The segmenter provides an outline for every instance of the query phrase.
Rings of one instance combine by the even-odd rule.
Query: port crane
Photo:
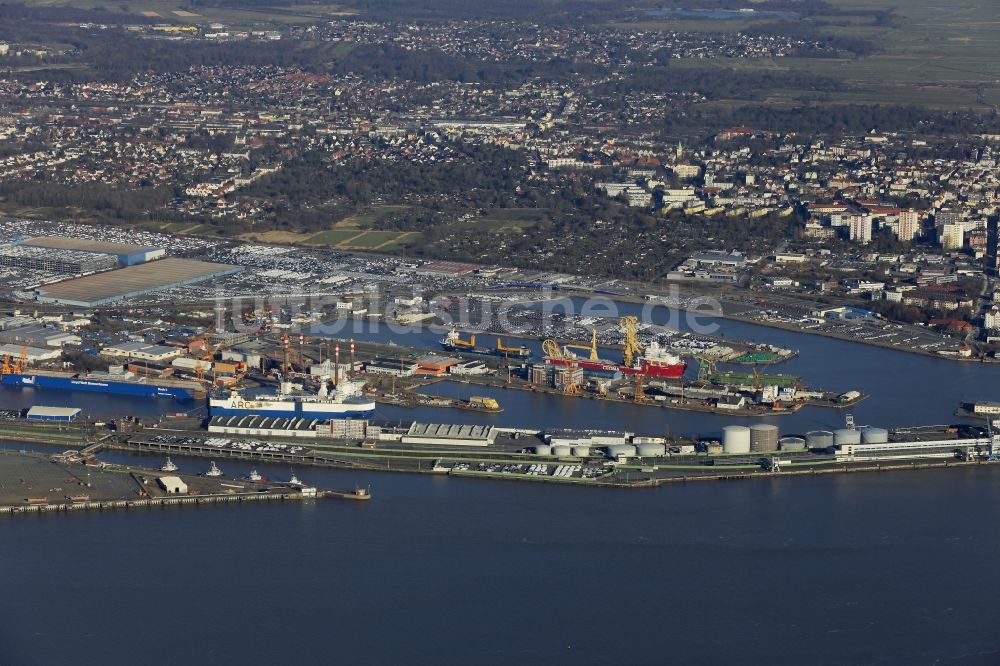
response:
[[[15,359],[8,355],[3,357],[2,365],[0,363],[0,374],[4,375],[11,374],[18,374],[23,372],[27,367],[27,346],[21,348],[19,356]]]
[[[628,368],[632,367],[638,357],[643,353],[644,349],[638,341],[638,318],[631,315],[626,315],[619,320],[623,335],[623,365]],[[635,373],[634,398],[636,402],[645,402],[644,385],[644,375],[641,371]]]
[[[543,341],[543,351],[547,357],[561,359],[568,359],[569,355],[564,351],[570,349],[578,349],[588,352],[588,360],[595,361],[599,361],[599,356],[597,350],[597,338],[596,329],[591,329],[591,343],[589,346],[574,344],[567,344],[560,346],[554,339],[547,339]],[[499,347],[499,338],[498,340],[498,349]]]
[[[716,364],[715,360],[705,355],[699,355],[695,357],[698,363],[698,380],[702,382],[709,382],[716,373]]]
[[[628,315],[620,318],[620,323],[624,339],[623,360],[624,367],[632,367],[637,357],[643,353],[644,349],[638,342],[638,318],[634,316]]]
[[[564,379],[562,390],[564,394],[571,395],[578,395],[580,392],[580,387],[575,378],[578,367],[575,358],[572,354],[567,354],[561,346],[553,339],[545,339],[542,344],[543,350],[546,356],[567,361],[563,367]],[[593,333],[593,354],[592,358],[596,358],[596,332]],[[565,345],[567,347],[586,348],[578,345]]]
[[[577,381],[576,377],[578,366],[574,359],[570,358],[564,370],[565,374],[564,376],[563,393],[569,395],[579,395],[581,391],[581,387]]]

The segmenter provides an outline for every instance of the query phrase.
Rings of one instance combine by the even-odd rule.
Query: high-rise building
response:
[[[958,223],[948,223],[938,226],[938,240],[943,249],[950,250],[963,248],[964,242],[964,228],[962,224]]]
[[[907,210],[900,213],[897,228],[897,235],[900,240],[909,242],[913,240],[918,234],[920,230],[920,223],[917,211],[913,210]]]
[[[872,220],[871,216],[865,215],[852,215],[849,219],[849,236],[850,240],[864,244],[871,242],[872,238]]]

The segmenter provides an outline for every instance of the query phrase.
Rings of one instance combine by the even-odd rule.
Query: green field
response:
[[[381,219],[392,213],[408,209],[410,206],[400,205],[384,205],[382,206],[377,206],[349,216],[339,221],[332,226],[336,229],[366,229],[370,228]]]
[[[405,246],[407,240],[417,236],[418,232],[390,231],[367,231],[356,228],[338,228],[313,235],[302,243],[308,245],[334,246],[350,249],[367,249],[394,250]]]
[[[362,234],[361,230],[353,229],[335,229],[324,231],[309,237],[304,243],[310,245],[336,245],[349,240]]]
[[[398,244],[401,239],[416,233],[414,232],[384,231],[368,231],[347,243],[346,247],[361,249],[375,249],[390,243]]]
[[[483,217],[471,220],[465,220],[454,225],[455,229],[466,231],[471,230],[476,230],[494,233],[516,233],[534,226],[544,218],[544,210],[530,208],[521,209],[497,209],[490,211]]]

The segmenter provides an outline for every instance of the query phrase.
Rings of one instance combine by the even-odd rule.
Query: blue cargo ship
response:
[[[30,372],[28,373],[11,373],[0,376],[0,385],[30,388],[91,392],[120,395],[155,398],[166,398],[184,401],[205,398],[205,392],[199,385],[189,382],[154,380],[147,378],[136,378],[130,374],[107,374],[79,376],[50,372]]]

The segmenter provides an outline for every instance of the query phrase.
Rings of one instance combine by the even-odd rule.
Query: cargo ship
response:
[[[34,370],[0,374],[0,385],[28,388],[92,392],[116,395],[171,399],[185,401],[205,399],[206,394],[204,387],[199,382],[140,377],[130,372],[98,372],[86,374],[75,374],[63,372],[42,370]]]
[[[565,366],[574,365],[582,369],[585,373],[590,372],[630,375],[640,374],[655,378],[681,378],[687,369],[687,363],[675,355],[664,350],[656,343],[650,343],[642,355],[637,356],[630,365],[601,359],[595,355],[587,358],[581,358],[565,347],[554,354],[546,352],[545,363],[554,366]]]
[[[636,337],[636,322],[634,317],[623,317],[622,322],[625,340],[623,358],[621,363],[601,359],[597,353],[596,331],[592,331],[591,346],[573,345],[561,345],[550,339],[543,342],[546,364],[554,366],[575,366],[588,373],[639,375],[655,378],[679,378],[683,376],[688,366],[680,357],[666,350],[655,341],[651,342],[644,347],[638,344]],[[582,349],[588,352],[586,357],[578,356],[572,349]]]
[[[493,356],[512,359],[527,360],[532,356],[532,352],[529,348],[522,346],[506,346],[498,336],[495,349],[476,347],[476,338],[473,334],[469,340],[463,340],[456,329],[452,328],[445,337],[440,340],[440,344],[444,351]]]
[[[278,394],[244,396],[237,390],[230,391],[228,395],[209,398],[210,416],[253,416],[314,419],[321,420],[370,417],[374,413],[375,402],[361,393],[365,382],[342,380],[331,393],[327,388],[329,377],[322,377],[318,391],[314,393],[304,391],[301,385],[295,385],[285,380],[280,381]]]

